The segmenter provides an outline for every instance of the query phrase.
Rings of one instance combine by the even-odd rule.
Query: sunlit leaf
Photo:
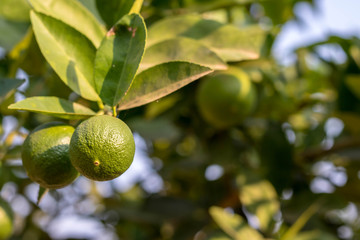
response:
[[[276,191],[269,181],[265,180],[252,180],[244,175],[238,176],[238,182],[240,190],[240,195],[239,193],[240,200],[246,209],[251,213],[257,216],[259,222],[259,226],[262,231],[267,232],[271,229],[271,224],[273,223],[273,219],[280,209],[280,203],[279,203]]]
[[[31,20],[36,38],[42,53],[48,62],[59,76],[63,82],[67,85],[74,91],[83,97],[89,100],[98,101],[99,97],[95,91],[92,84],[93,74],[93,65],[96,49],[88,39],[74,29],[63,23],[51,17],[31,11]]]
[[[209,212],[211,216],[220,228],[231,237],[235,240],[249,240],[247,239],[256,240],[263,240],[264,238],[254,229],[247,225],[245,221],[240,215],[228,213],[225,209],[218,207],[214,206],[210,208]]]
[[[131,13],[135,13],[139,14],[144,1],[145,0],[135,0],[129,12],[131,15]]]
[[[123,99],[119,103],[119,108],[120,110],[132,108],[143,105],[161,98],[175,91],[197,79],[198,79],[214,71],[210,68],[187,62],[169,62],[157,65],[142,72],[136,76],[129,90]]]
[[[140,66],[139,71],[143,70],[162,63],[173,61],[183,61],[190,62],[205,66],[211,68],[215,70],[222,70],[226,69],[226,65],[221,58],[216,55],[213,51],[201,44],[197,41],[192,39],[184,38],[177,38],[175,39],[170,39],[153,45],[146,49],[143,59]]]
[[[81,33],[89,39],[93,43],[95,47],[99,46],[102,39],[105,34],[105,30],[91,13],[81,4],[77,1],[71,0],[30,0],[30,2],[36,11],[45,14],[61,21],[75,29]]]
[[[65,119],[83,119],[97,114],[90,109],[79,104],[63,99],[56,97],[31,97],[25,99],[21,101],[10,105],[9,109],[21,110],[40,113],[49,115]]]
[[[15,89],[25,82],[25,80],[21,79],[16,79],[0,78],[0,103],[2,103],[4,99],[5,99],[11,95]]]
[[[134,78],[144,52],[146,37],[146,29],[145,24],[141,16],[137,14],[133,14],[124,16],[107,34],[96,54],[94,78],[96,89],[102,100],[102,101],[111,106],[115,106],[125,94]]]
[[[147,43],[147,47],[151,46],[162,41],[181,36],[198,40],[203,44],[209,47],[225,61],[237,61],[249,59],[255,59],[260,56],[262,45],[265,39],[265,32],[258,26],[253,26],[240,29],[232,25],[227,25],[216,21],[203,19],[200,15],[184,15],[161,20],[150,27],[148,32],[149,38]]]

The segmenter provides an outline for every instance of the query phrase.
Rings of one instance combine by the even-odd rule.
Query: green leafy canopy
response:
[[[32,9],[30,15],[32,25],[37,42],[43,55],[64,83],[72,90],[85,99],[98,102],[100,107],[103,103],[118,110],[122,110],[140,106],[152,102],[173,92],[215,70],[222,70],[227,68],[226,61],[258,58],[259,39],[254,42],[258,45],[248,45],[248,41],[243,40],[238,42],[231,38],[225,38],[217,42],[216,37],[227,35],[231,32],[235,39],[244,39],[245,33],[254,32],[253,30],[240,31],[237,27],[203,19],[198,15],[191,16],[187,15],[154,24],[149,33],[150,38],[147,45],[147,30],[144,20],[139,12],[142,1],[133,1],[125,8],[114,15],[105,19],[108,25],[116,15],[119,19],[105,34],[104,27],[89,10],[76,1],[65,0],[59,1],[49,0],[43,1],[31,0]],[[28,104],[41,101],[40,97],[11,106],[12,108],[19,107],[23,110],[34,111],[70,118],[79,118],[79,112],[58,107],[51,110],[45,105],[40,103],[33,107]],[[256,30],[252,35],[261,40],[262,34]],[[63,102],[64,100],[52,98],[53,102]],[[104,15],[105,8],[99,8],[100,14]],[[119,6],[126,3],[122,2]]]

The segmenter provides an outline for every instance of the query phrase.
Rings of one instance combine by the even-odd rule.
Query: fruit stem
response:
[[[117,115],[116,106],[113,106],[112,108],[113,112],[113,116],[116,117],[117,117]]]
[[[98,103],[98,106],[100,109],[104,109],[104,106],[102,102],[100,101],[96,102]]]
[[[44,188],[40,186],[39,185],[39,190],[38,194],[37,205],[39,205],[41,200],[42,200],[44,196],[48,193],[49,189],[48,188]]]

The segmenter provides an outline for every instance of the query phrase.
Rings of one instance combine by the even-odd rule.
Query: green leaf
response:
[[[27,1],[25,0],[1,0],[0,3],[0,16],[8,20],[14,21],[25,22],[29,21],[29,15],[30,7]]]
[[[147,104],[146,109],[144,115],[146,119],[154,119],[158,117],[160,115],[172,108],[178,102],[182,100],[182,95],[178,93],[174,93],[169,95],[151,103]]]
[[[265,12],[265,16],[269,17],[275,26],[276,25],[282,24],[285,22],[290,18],[293,17],[293,13],[292,9],[294,3],[286,0],[278,0],[276,1],[263,1],[261,2],[263,9]]]
[[[146,29],[145,24],[141,16],[137,14],[125,15],[109,32],[108,32],[96,54],[94,72],[94,78],[96,90],[103,102],[111,106],[115,106],[124,95],[129,88],[135,76],[144,52],[146,37]]]
[[[170,39],[153,45],[146,49],[143,59],[140,66],[139,71],[142,71],[156,65],[167,62],[174,61],[183,61],[190,62],[205,66],[215,70],[223,70],[227,68],[226,64],[222,61],[223,60],[207,47],[195,40],[186,38],[177,38],[175,39]]]
[[[281,122],[269,121],[267,128],[260,141],[259,147],[259,151],[261,162],[261,169],[264,177],[270,181],[277,191],[280,196],[283,190],[291,186],[292,176],[291,174],[293,170],[294,166],[294,153],[293,145],[289,141],[283,128]],[[274,174],[275,171],[278,174]]]
[[[178,139],[181,134],[179,129],[175,126],[175,124],[168,119],[159,117],[159,118],[154,119],[150,120],[146,120],[143,118],[137,118],[130,120],[132,121],[127,121],[127,123],[132,130],[137,132],[138,133],[143,137],[152,141],[160,140],[165,141],[173,141],[177,139]]]
[[[142,72],[136,76],[129,90],[123,99],[119,103],[119,109],[122,110],[132,108],[143,105],[161,98],[204,76],[214,71],[210,68],[187,62],[169,62],[157,65]]]
[[[0,45],[2,49],[3,47],[6,51],[10,51],[26,34],[27,30],[29,26],[29,23],[25,22],[17,22],[11,21],[1,18],[0,19]]]
[[[29,0],[35,10],[36,11],[52,17],[61,21],[75,29],[81,33],[89,39],[93,43],[96,48],[100,45],[102,39],[105,34],[105,30],[96,19],[92,13],[88,10],[80,3],[78,1],[70,0]]]
[[[350,47],[349,51],[349,55],[351,56],[358,68],[360,68],[360,48],[359,43],[357,44],[355,44]]]
[[[252,26],[240,29],[233,25],[223,24],[213,20],[207,20],[198,15],[183,15],[170,18],[167,18],[156,23],[150,27],[148,32],[149,38],[148,37],[147,47],[151,46],[162,41],[180,36],[195,39],[199,41],[210,48],[220,56],[225,61],[239,61],[259,58],[262,46],[265,40],[265,32],[258,26]]]
[[[8,160],[12,160],[19,159],[21,158],[22,146],[20,145],[18,146],[9,148],[8,147],[5,155],[2,159],[2,161]],[[14,140],[14,138],[13,138],[11,143],[9,144],[13,144]],[[0,133],[1,135],[1,131],[0,129]],[[1,156],[0,158],[1,160]]]
[[[246,209],[251,213],[257,216],[260,226],[260,231],[267,232],[271,231],[271,224],[273,223],[273,219],[280,209],[280,203],[279,203],[276,191],[269,181],[265,180],[250,180],[249,176],[242,175],[238,179],[238,181],[240,192],[239,196],[240,200]]]
[[[228,213],[225,209],[216,206],[212,206],[209,211],[210,214],[219,227],[226,233],[235,240],[262,240],[264,239],[259,232],[247,225],[245,221],[240,215]]]
[[[342,162],[340,166],[346,167],[345,169],[347,177],[347,181],[345,185],[336,189],[334,194],[337,196],[341,196],[347,203],[352,202],[358,205],[360,197],[360,180],[358,176],[358,171],[360,164],[359,158],[360,154],[360,149],[358,148],[359,144],[359,139],[358,138],[348,141],[350,144],[344,141],[338,143],[333,147],[341,146],[341,144],[347,144],[351,147],[341,148],[337,151],[333,153],[337,154],[340,157]],[[343,206],[339,206],[338,204],[337,209],[346,208]],[[324,208],[322,204],[322,211]],[[339,200],[338,203],[342,203]],[[358,136],[357,134],[353,136]]]
[[[84,119],[92,116],[97,114],[90,109],[81,105],[67,100],[56,97],[44,97],[38,96],[40,97],[33,97],[27,98],[19,102],[10,105],[9,109],[21,110],[39,113],[45,114],[65,119]]]
[[[136,0],[108,0],[105,5],[103,0],[96,0],[96,6],[98,10],[99,13],[106,24],[108,26],[112,26],[121,18],[125,15],[129,13],[135,1]]]
[[[51,17],[32,11],[31,14],[31,20],[36,38],[42,53],[48,62],[59,76],[63,82],[67,85],[74,91],[83,97],[89,100],[96,101],[100,100],[91,83],[93,83],[93,61],[95,57],[96,50],[92,43],[84,36],[76,30],[61,22]]]
[[[311,205],[310,205],[308,209],[301,214],[301,215],[291,227],[281,236],[280,240],[292,240],[297,236],[300,231],[305,225],[312,216],[318,211],[320,206],[319,202],[316,202]]]
[[[336,117],[342,120],[344,124],[344,128],[348,131],[349,131],[355,136],[360,134],[360,127],[359,123],[360,121],[360,117],[358,113],[348,112],[335,112],[334,115],[334,117]]]
[[[345,79],[345,83],[349,88],[352,93],[356,95],[356,97],[360,99],[360,74],[348,74]]]
[[[12,67],[12,72],[16,72],[19,67],[26,72],[30,76],[40,76],[48,71],[48,65],[40,50],[33,33],[32,29],[29,29],[27,34],[11,51],[8,55],[11,59],[16,59],[16,63]],[[62,84],[62,86],[65,86],[58,77],[57,80],[61,83],[53,83],[56,84]],[[52,70],[52,75],[56,75]],[[31,89],[27,89],[27,94],[29,93],[28,90]]]
[[[99,23],[100,23],[102,30],[104,33],[104,35],[106,31],[105,24],[98,11],[95,0],[76,0],[78,1],[89,11],[90,11]]]
[[[142,7],[143,3],[144,0],[135,0],[131,8],[129,13],[132,14],[130,13],[135,13],[139,14]]]
[[[0,103],[1,103],[14,92],[15,89],[25,82],[25,80],[21,79],[16,79],[0,78],[0,87],[1,85],[0,92]]]
[[[294,237],[292,240],[337,240],[338,238],[331,234],[320,230],[311,230],[313,231],[309,231],[301,233]]]

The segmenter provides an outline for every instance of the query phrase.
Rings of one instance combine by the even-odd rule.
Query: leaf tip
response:
[[[17,103],[12,103],[14,104],[11,104],[6,108],[11,109],[16,109],[15,104]]]

